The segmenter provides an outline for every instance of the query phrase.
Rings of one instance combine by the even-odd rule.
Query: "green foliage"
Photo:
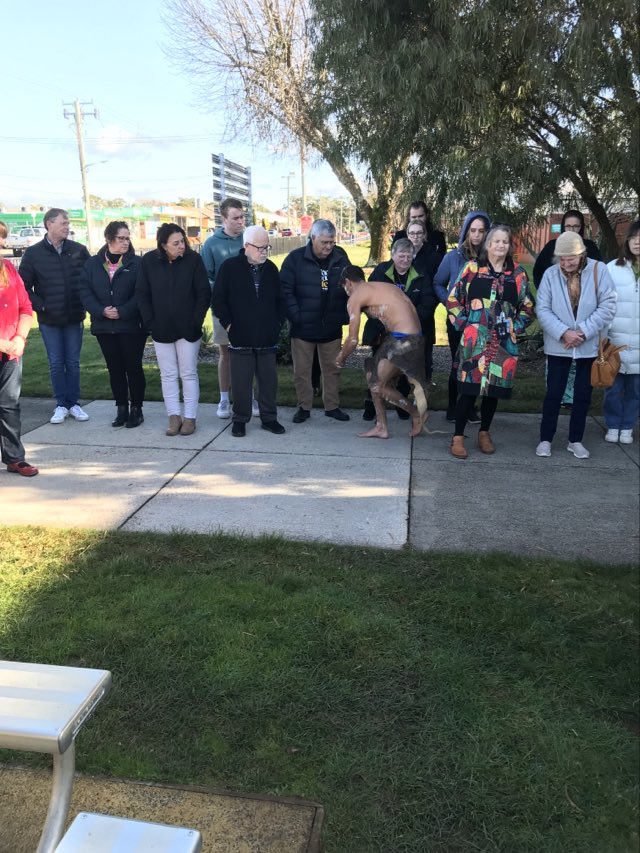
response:
[[[537,0],[479,0],[461,5],[447,0],[398,0],[391,5],[381,0],[358,0],[347,5],[336,0],[316,0],[316,63],[331,85],[325,102],[353,156],[370,163],[395,162],[398,152],[411,153],[407,192],[430,197],[436,209],[479,206],[519,226],[574,190],[593,213],[610,243],[614,233],[606,215],[625,204],[632,207],[640,189],[638,95],[639,39],[637,11],[630,0],[585,0],[552,0],[541,5]],[[357,119],[360,114],[377,115],[376,133],[372,134]],[[351,73],[355,56],[359,74]]]

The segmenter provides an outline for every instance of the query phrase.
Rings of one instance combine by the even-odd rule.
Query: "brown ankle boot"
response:
[[[452,439],[451,444],[450,451],[453,456],[459,459],[465,459],[468,457],[468,453],[465,448],[464,443],[464,436],[456,436],[454,435]]]
[[[196,420],[189,418],[184,418],[180,431],[180,435],[185,436],[190,435],[194,433],[196,429]]]
[[[178,415],[169,415],[169,421],[168,426],[165,434],[168,436],[176,436],[179,434],[182,424],[182,418]]]
[[[481,451],[486,454],[491,454],[495,453],[495,447],[491,439],[490,433],[488,431],[484,431],[480,430],[478,434],[478,445]]]

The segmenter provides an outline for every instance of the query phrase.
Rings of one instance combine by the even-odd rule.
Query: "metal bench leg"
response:
[[[36,853],[53,853],[63,834],[69,809],[74,779],[75,765],[75,745],[72,743],[63,754],[53,754],[53,775],[51,795],[44,827]]]

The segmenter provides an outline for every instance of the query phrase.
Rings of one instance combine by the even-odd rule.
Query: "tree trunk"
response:
[[[388,200],[384,199],[381,205],[377,199],[372,208],[368,223],[371,237],[371,243],[369,257],[366,266],[374,266],[389,257],[389,239],[390,229],[388,212],[389,208]]]

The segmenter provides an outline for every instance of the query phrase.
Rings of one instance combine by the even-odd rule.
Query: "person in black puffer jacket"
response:
[[[144,328],[150,330],[160,371],[163,396],[169,420],[166,435],[190,435],[196,430],[196,418],[199,399],[198,358],[204,319],[211,299],[211,291],[206,270],[200,255],[191,250],[185,231],[175,223],[164,223],[157,231],[157,249],[143,256],[136,283],[136,294]],[[184,419],[181,415],[179,379],[182,383],[184,403]]]
[[[141,319],[135,294],[136,279],[141,260],[136,254],[131,243],[128,225],[123,221],[113,221],[108,224],[104,232],[106,243],[97,254],[86,262],[80,277],[79,285],[82,301],[91,318],[91,331],[96,337],[104,356],[117,409],[116,417],[111,426],[138,427],[144,420],[142,412],[145,387],[145,378],[142,361],[147,332],[142,330]]]
[[[26,249],[22,258],[19,271],[38,319],[41,336],[47,352],[56,407],[50,421],[59,425],[70,415],[79,421],[87,421],[89,416],[79,405],[80,391],[80,360],[85,312],[78,290],[78,281],[83,265],[90,256],[86,246],[68,239],[69,229],[69,214],[61,208],[52,208],[44,215],[45,239]]]
[[[350,263],[346,252],[335,244],[336,228],[329,220],[319,219],[312,224],[308,245],[291,251],[282,265],[280,276],[287,304],[287,315],[291,324],[292,351],[296,394],[298,408],[293,418],[295,424],[309,419],[313,401],[312,368],[314,353],[317,349],[322,375],[325,415],[340,421],[348,421],[350,417],[339,408],[339,368],[334,364],[341,348],[342,328],[348,321],[346,309],[347,297],[340,283],[342,271]]]

